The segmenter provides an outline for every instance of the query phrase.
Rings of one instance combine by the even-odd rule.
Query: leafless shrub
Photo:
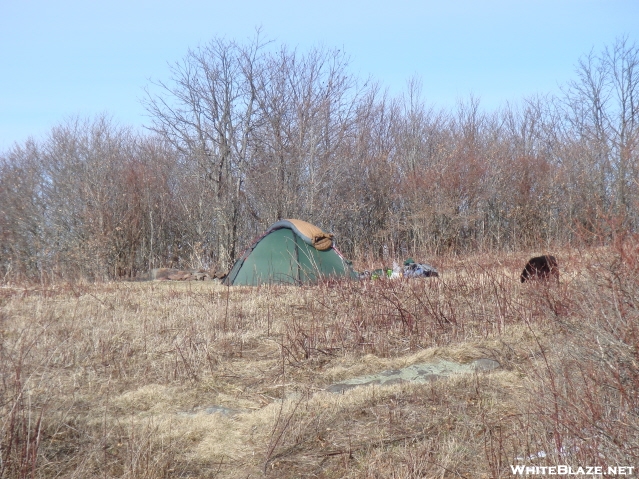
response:
[[[576,306],[562,323],[562,347],[555,351],[547,350],[542,363],[537,365],[533,376],[531,410],[537,420],[537,447],[552,459],[534,459],[544,463],[559,459],[605,467],[634,463],[639,453],[635,446],[639,436],[639,424],[637,420],[639,379],[638,370],[639,360],[636,349],[639,324],[636,305],[639,288],[637,281],[636,237],[619,240],[612,264],[607,257],[594,255],[592,265],[578,278],[579,284],[573,291]],[[545,442],[545,433],[549,433],[552,440]],[[537,453],[527,450],[528,455]]]

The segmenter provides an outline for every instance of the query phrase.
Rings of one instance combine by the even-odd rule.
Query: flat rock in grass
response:
[[[488,358],[484,358],[476,360],[471,363],[475,370],[480,371],[491,371],[500,367],[501,366],[499,362]]]
[[[388,385],[406,382],[425,383],[458,374],[466,374],[476,372],[488,372],[501,367],[500,362],[485,358],[476,360],[470,363],[464,364],[446,360],[437,360],[426,363],[416,364],[400,369],[383,371],[377,374],[358,377],[340,382],[330,386],[325,390],[335,393],[340,393],[358,387],[376,384],[383,385]],[[177,414],[185,416],[193,416],[201,414],[217,414],[228,417],[236,416],[236,414],[248,412],[247,410],[233,409],[218,405],[209,405],[211,406],[197,407],[190,411],[182,411]]]
[[[213,405],[206,407],[198,407],[191,411],[182,411],[177,414],[189,416],[200,414],[220,414],[224,416],[233,416],[239,413],[245,412],[245,411],[223,407],[218,405]]]
[[[331,385],[326,390],[330,392],[339,393],[358,387],[376,384],[383,385],[388,385],[406,382],[425,383],[442,378],[448,377],[454,374],[466,374],[480,371],[484,372],[491,371],[500,367],[499,362],[487,358],[477,360],[467,364],[463,364],[445,360],[439,360],[427,363],[416,364],[401,369],[385,371],[377,374],[358,377]]]

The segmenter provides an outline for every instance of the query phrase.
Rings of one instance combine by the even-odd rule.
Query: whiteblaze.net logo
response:
[[[610,466],[606,469],[600,466],[586,467],[574,467],[566,465],[548,466],[540,466],[510,465],[512,474],[517,475],[568,475],[609,476],[632,475],[635,467],[625,466]]]

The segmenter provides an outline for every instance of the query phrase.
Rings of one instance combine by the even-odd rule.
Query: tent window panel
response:
[[[242,266],[234,282],[235,284],[256,285],[266,283],[296,283],[298,279],[298,268],[295,256],[295,240],[293,232],[288,229],[280,229],[272,232],[263,238],[255,247]]]

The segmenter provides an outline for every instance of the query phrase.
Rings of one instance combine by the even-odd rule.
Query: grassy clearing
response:
[[[0,288],[0,430],[1,450],[0,477],[258,477],[387,478],[450,477],[511,477],[510,464],[631,466],[637,464],[639,437],[639,266],[636,243],[628,241],[612,249],[560,253],[561,284],[521,284],[518,277],[527,255],[437,258],[441,278],[424,280],[330,283],[309,287],[227,288],[210,282],[81,284],[38,287],[7,285]],[[336,395],[323,389],[345,379],[440,358],[466,363],[484,356],[499,361],[503,367],[494,373],[455,377],[430,383],[358,388]],[[215,405],[236,411],[236,415],[206,414],[206,408]]]

